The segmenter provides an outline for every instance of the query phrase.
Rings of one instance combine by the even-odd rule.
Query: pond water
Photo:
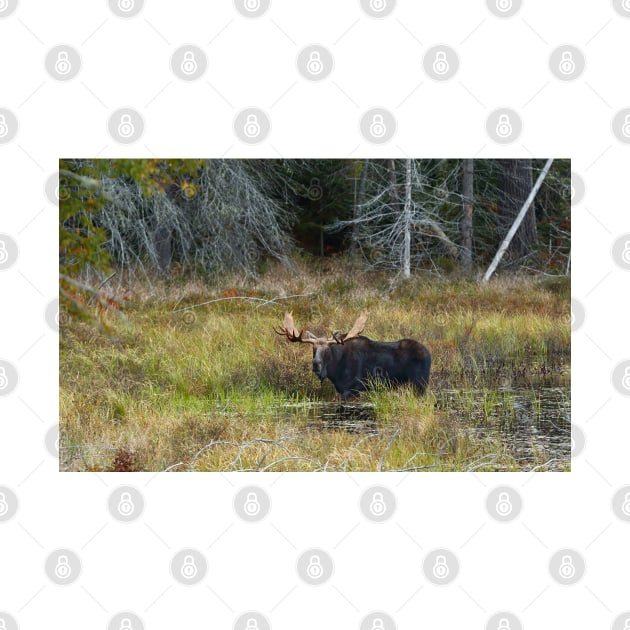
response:
[[[571,447],[570,376],[569,363],[560,360],[553,362],[529,362],[526,369],[515,371],[496,369],[480,377],[478,368],[475,374],[478,382],[471,386],[456,381],[469,379],[464,373],[454,379],[438,374],[432,377],[431,391],[435,398],[435,412],[448,427],[448,433],[454,440],[463,438],[467,444],[488,452],[487,458],[479,460],[479,469],[486,468],[493,456],[492,449],[508,455],[511,461],[522,470],[566,470],[570,469]],[[358,434],[377,434],[384,429],[373,406],[360,398],[350,403],[315,401],[306,406],[300,405],[300,414],[311,431],[341,431]],[[280,414],[287,420],[298,411],[289,404]],[[435,454],[438,464],[442,453],[450,452],[449,439]],[[390,418],[386,427],[390,432],[396,424],[396,418]]]

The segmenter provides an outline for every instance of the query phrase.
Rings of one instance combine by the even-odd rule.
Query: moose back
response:
[[[275,331],[293,342],[307,343],[313,346],[312,371],[323,381],[328,377],[344,400],[363,391],[371,380],[381,380],[396,385],[411,383],[419,394],[423,394],[428,383],[431,364],[431,356],[429,350],[417,341],[410,339],[388,342],[378,342],[361,335],[367,319],[366,313],[361,314],[347,334],[334,333],[331,337],[317,337],[305,329],[298,331],[295,327],[292,315],[286,312],[282,328]]]

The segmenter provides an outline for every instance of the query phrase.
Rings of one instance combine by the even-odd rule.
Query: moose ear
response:
[[[341,331],[336,331],[332,333],[332,337],[337,344],[343,344],[344,341],[347,336],[347,333],[341,333]]]

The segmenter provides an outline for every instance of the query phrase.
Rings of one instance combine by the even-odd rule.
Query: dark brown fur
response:
[[[376,342],[362,335],[339,344],[316,343],[313,347],[313,371],[322,381],[329,378],[344,400],[363,391],[370,380],[380,379],[395,385],[411,383],[420,395],[424,392],[429,379],[431,356],[429,350],[422,344],[410,338],[392,342]]]

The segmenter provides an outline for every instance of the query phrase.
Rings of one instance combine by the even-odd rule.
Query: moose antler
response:
[[[283,323],[283,327],[279,328],[278,330],[274,329],[276,333],[287,337],[288,341],[295,342],[308,343],[315,344],[316,338],[312,334],[304,329],[298,332],[295,326],[292,315],[292,314],[286,311]],[[303,337],[306,332],[307,337],[303,339]]]
[[[286,336],[289,341],[314,344],[319,343],[338,344],[342,344],[349,339],[359,336],[365,327],[367,316],[366,312],[361,313],[348,333],[344,335],[338,332],[334,332],[330,338],[318,338],[314,335],[305,329],[298,332],[291,313],[286,312],[283,323],[283,327],[274,330],[278,335]]]
[[[348,340],[352,338],[358,337],[364,329],[367,319],[367,314],[364,310],[359,316],[350,330],[346,335],[341,337],[341,344]]]

